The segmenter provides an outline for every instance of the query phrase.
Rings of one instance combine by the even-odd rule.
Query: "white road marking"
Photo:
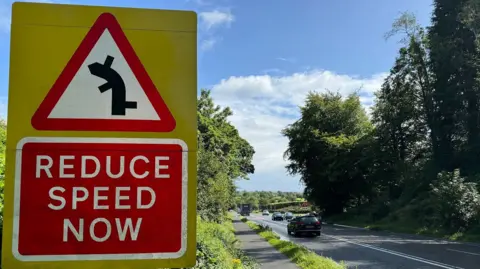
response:
[[[431,260],[426,259],[419,257],[403,253],[386,249],[365,244],[345,239],[341,237],[334,236],[323,233],[324,236],[331,238],[348,243],[378,251],[389,254],[412,260],[431,265],[441,268],[450,269],[464,269],[463,267],[459,267],[446,264]],[[286,226],[286,223],[278,223],[264,219],[263,218],[258,220],[260,220],[266,223],[270,223],[279,226]],[[480,255],[480,254],[470,253],[468,254]],[[451,250],[454,251],[456,250]]]
[[[457,250],[448,248],[447,250],[457,252],[468,254],[478,256],[480,256],[480,254],[478,253],[469,252]]]
[[[354,229],[364,230],[368,230],[368,229],[361,227],[349,226],[347,225],[333,224],[335,226],[347,228]]]
[[[255,217],[251,220],[255,222],[256,222],[256,223],[261,225],[263,223],[267,224],[267,226],[269,222],[262,218],[259,218]],[[279,233],[278,233],[272,229],[272,232],[280,237],[280,240],[286,241],[290,241],[290,240]],[[257,222],[260,221],[261,223]],[[275,222],[274,224],[276,224]]]
[[[386,253],[389,254],[401,257],[412,260],[431,265],[447,269],[463,269],[463,268],[442,263],[426,259],[411,255],[405,254],[403,253],[390,250],[372,246],[352,241],[339,237],[328,235],[324,236],[328,237],[359,246]]]

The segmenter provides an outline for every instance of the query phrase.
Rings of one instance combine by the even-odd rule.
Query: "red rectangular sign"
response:
[[[55,138],[24,138],[17,147],[15,209],[13,249],[15,256],[21,260],[70,260],[83,259],[98,260],[123,257],[129,253],[129,259],[173,258],[182,256],[186,247],[186,231],[187,151],[185,143],[175,139]]]

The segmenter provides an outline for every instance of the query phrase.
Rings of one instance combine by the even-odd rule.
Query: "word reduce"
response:
[[[153,159],[140,155],[128,159],[124,156],[106,156],[100,157],[89,155],[78,156],[74,155],[61,155],[53,157],[48,155],[36,155],[35,179],[70,179],[76,181],[89,179],[94,180],[100,176],[105,183],[105,179],[116,180],[128,178],[133,180],[152,179],[160,180],[170,178],[168,160],[169,156],[155,156]],[[156,191],[150,187],[137,184],[130,186],[103,186],[96,184],[92,187],[78,186],[82,184],[76,184],[69,187],[59,185],[50,187],[48,194],[50,199],[48,206],[53,211],[68,210],[81,210],[86,212],[106,210],[143,210],[152,208],[156,201]],[[67,242],[73,238],[80,242],[84,241],[87,225],[90,238],[97,242],[104,242],[112,236],[112,230],[116,229],[120,241],[125,241],[128,233],[132,241],[137,240],[142,224],[141,216],[135,220],[131,218],[116,218],[112,221],[106,218],[99,217],[94,219],[88,224],[84,218],[72,220],[66,217],[63,221],[63,242]],[[101,234],[96,230],[102,230]]]

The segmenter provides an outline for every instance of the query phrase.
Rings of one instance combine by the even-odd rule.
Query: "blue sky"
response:
[[[383,34],[389,30],[394,19],[403,11],[413,11],[422,25],[429,25],[432,0],[377,0],[359,1],[347,0],[331,1],[243,0],[239,1],[227,0],[118,0],[114,1],[100,0],[47,1],[36,2],[46,2],[148,8],[195,10],[199,18],[198,63],[198,88],[210,88],[217,104],[231,107],[234,112],[231,121],[245,138],[255,147],[256,153],[254,160],[257,172],[249,180],[237,183],[241,189],[296,191],[303,190],[297,177],[288,176],[284,168],[286,164],[282,156],[288,141],[279,134],[280,130],[298,118],[298,105],[302,104],[306,93],[311,90],[322,91],[328,89],[346,94],[359,89],[365,109],[369,109],[374,102],[373,93],[379,88],[385,75],[389,71],[400,45],[394,40],[384,41]],[[8,87],[9,32],[11,0],[0,0],[0,116],[5,118]]]

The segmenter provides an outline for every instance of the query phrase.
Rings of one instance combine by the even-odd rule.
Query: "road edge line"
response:
[[[393,255],[404,258],[431,265],[446,269],[466,269],[464,268],[455,266],[435,261],[426,259],[424,258],[411,255],[400,252],[382,248],[349,240],[340,237],[329,235],[324,234],[324,236],[332,238],[341,241],[359,246],[378,251]]]
[[[362,230],[366,230],[376,232],[384,232],[389,233],[393,235],[408,236],[412,236],[425,239],[426,240],[431,240],[442,243],[448,243],[464,245],[476,247],[480,247],[480,243],[462,241],[458,241],[447,239],[441,238],[425,235],[409,233],[393,232],[395,231],[385,230],[379,230],[379,231],[366,228],[362,227],[345,225],[341,224],[331,223],[331,225],[335,226],[348,228]]]

